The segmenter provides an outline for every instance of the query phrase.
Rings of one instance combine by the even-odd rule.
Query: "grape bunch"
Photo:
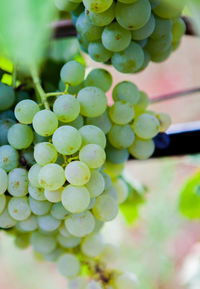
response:
[[[170,119],[166,114],[162,113],[157,114],[146,109],[149,103],[147,95],[136,87],[132,82],[124,81],[117,84],[113,90],[114,105],[108,107],[106,93],[112,85],[112,78],[109,72],[103,69],[94,69],[85,77],[85,66],[75,61],[70,61],[63,66],[60,74],[61,78],[60,87],[64,91],[58,91],[49,98],[44,94],[40,94],[41,100],[37,102],[38,96],[32,99],[26,91],[15,92],[13,88],[0,82],[0,228],[13,235],[17,246],[23,249],[30,245],[38,256],[48,261],[56,262],[58,270],[63,276],[69,278],[68,289],[136,289],[137,281],[134,275],[116,271],[105,266],[116,257],[116,248],[109,244],[105,244],[100,232],[104,224],[112,220],[117,216],[120,204],[128,198],[128,185],[121,177],[124,166],[129,157],[129,153],[139,159],[147,159],[153,154],[155,146],[153,138],[160,132],[166,131],[170,124]],[[89,280],[82,275],[85,270],[89,273]]]
[[[186,27],[184,22],[180,16],[184,5],[184,1],[165,0],[120,0],[116,1],[110,0],[83,0],[65,0],[61,1],[55,0],[58,7],[63,10],[71,11],[72,19],[78,33],[78,37],[82,50],[90,55],[93,60],[104,63],[111,63],[119,72],[126,73],[134,73],[139,72],[145,69],[151,61],[158,63],[166,60],[173,51],[177,49],[185,32]]]

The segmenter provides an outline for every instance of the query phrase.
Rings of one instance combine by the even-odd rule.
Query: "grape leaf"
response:
[[[189,179],[187,183],[186,183],[181,191],[179,201],[179,207],[182,214],[186,217],[192,219],[199,219],[200,217],[200,171],[193,176],[193,177]]]
[[[29,66],[33,64],[36,65],[40,62],[44,54],[47,44],[47,42],[51,34],[51,30],[49,27],[49,23],[56,17],[56,8],[53,4],[51,0],[2,0],[0,2],[0,54],[9,58],[21,66]]]

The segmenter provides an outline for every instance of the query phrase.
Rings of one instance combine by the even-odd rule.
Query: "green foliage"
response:
[[[4,0],[0,0],[0,55],[3,55],[11,59],[16,62],[21,66],[28,66],[34,64],[34,65],[38,64],[41,60],[45,50],[47,43],[48,38],[50,37],[51,31],[49,24],[55,17],[55,12],[56,10],[51,0]]]
[[[190,178],[183,188],[180,195],[179,206],[181,213],[186,217],[192,219],[199,219],[200,217],[200,171],[199,171],[191,178]]]
[[[195,23],[196,29],[199,34],[200,32],[200,17],[199,19],[200,11],[200,1],[198,0],[187,0],[187,3],[190,10]]]

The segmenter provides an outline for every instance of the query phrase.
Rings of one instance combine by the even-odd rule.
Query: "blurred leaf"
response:
[[[144,197],[147,190],[143,185],[138,186],[138,184],[135,186],[134,186],[128,182],[127,182],[125,178],[121,177],[126,183],[127,184],[129,189],[129,193],[128,197],[126,201],[120,205],[120,209],[128,225],[131,225],[138,219],[139,215],[140,206],[145,202],[145,198]]]
[[[56,9],[51,0],[0,0],[0,56],[4,55],[21,66],[28,66],[33,64],[38,65],[43,56],[48,43],[48,40],[51,34],[51,31],[48,24],[55,18],[55,13]]]
[[[187,0],[187,4],[191,12],[192,16],[194,20],[194,24],[196,27],[197,32],[200,34],[200,1],[198,0]]]
[[[191,178],[189,180],[185,185],[182,190],[180,196],[179,205],[181,213],[186,217],[192,219],[199,219],[200,217],[200,171],[197,173]]]
[[[77,38],[73,37],[74,38],[60,39],[56,39],[51,42],[49,53],[49,57],[50,59],[58,62],[62,62],[66,63],[68,61],[72,59],[78,54],[80,54],[80,50]]]

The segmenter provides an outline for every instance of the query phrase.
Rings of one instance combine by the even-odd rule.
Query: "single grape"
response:
[[[103,12],[101,13],[97,13],[93,12],[90,10],[86,10],[86,14],[92,23],[93,25],[100,26],[106,26],[108,25],[114,20],[115,16],[115,3],[113,2],[111,6]]]
[[[82,116],[80,115],[73,121],[68,123],[69,126],[72,126],[78,130],[84,125],[84,120]]]
[[[172,42],[174,43],[179,42],[182,37],[185,33],[186,29],[186,25],[183,19],[181,18],[175,18],[177,19],[173,19],[173,23],[172,30],[173,39]]]
[[[88,46],[88,52],[90,56],[94,61],[99,62],[107,62],[112,56],[112,52],[106,49],[100,41],[96,41],[94,42],[90,42]]]
[[[62,194],[62,203],[66,210],[67,210],[72,213],[80,213],[86,210],[87,209],[90,202],[90,195],[86,187],[82,186],[81,187],[77,187],[72,185],[68,185],[63,191]]]
[[[27,166],[32,166],[36,163],[34,157],[33,149],[32,147],[28,147],[30,148],[21,151],[20,160],[21,164],[24,164],[22,165],[29,167]]]
[[[147,50],[145,49],[143,50],[144,54],[144,61],[142,66],[136,71],[137,73],[142,71],[147,67],[151,60],[151,56]]]
[[[66,217],[67,216],[69,215],[69,212],[66,210],[61,202],[57,202],[59,203],[56,203],[52,205],[51,214],[53,217],[59,220],[64,220]]]
[[[84,80],[85,72],[85,67],[80,63],[76,61],[69,61],[63,66],[60,73],[61,79],[64,83],[66,83],[70,85],[78,85]]]
[[[81,107],[81,113],[83,116],[90,117],[96,117],[101,115],[106,109],[107,103],[107,99],[105,93],[100,89],[96,87],[86,87],[79,91],[79,92],[77,97]]]
[[[79,157],[81,161],[87,164],[89,168],[93,169],[101,167],[104,163],[106,158],[105,151],[99,145],[93,144],[90,144],[86,145],[80,150]]]
[[[171,119],[169,115],[165,113],[160,113],[156,114],[157,119],[159,120],[160,126],[160,132],[164,132],[170,127],[171,123]]]
[[[12,119],[12,120],[16,121],[16,119],[14,115],[14,112],[10,109],[2,112],[0,112],[0,120],[8,119]]]
[[[119,149],[123,149],[127,148],[132,145],[133,141],[134,143],[135,135],[130,125],[128,124],[127,124],[123,126],[115,125],[113,125],[108,135],[108,139],[111,145],[116,148]]]
[[[153,154],[155,149],[155,145],[153,141],[154,140],[144,140],[136,138],[133,144],[129,147],[129,151],[131,155],[137,159],[144,160],[149,158]]]
[[[32,129],[28,126],[23,124],[14,124],[8,131],[8,141],[10,145],[14,148],[19,150],[24,149],[29,147],[33,141],[34,136],[33,133]]]
[[[171,0],[162,0],[153,10],[154,13],[158,16],[162,18],[169,19],[175,18],[180,16],[186,2],[185,0],[175,0],[177,1]]]
[[[138,102],[140,98],[140,93],[136,85],[133,83],[129,81],[122,81],[115,86],[113,90],[112,95],[114,101],[126,101],[133,105],[136,105]]]
[[[22,221],[27,219],[31,214],[31,210],[29,205],[28,200],[26,197],[15,197],[11,198],[8,204],[8,211],[11,217],[16,220],[18,221]]]
[[[119,125],[123,125],[127,124],[133,120],[134,116],[134,109],[133,105],[125,101],[116,101],[109,109],[109,115],[112,122]]]
[[[113,1],[114,0],[83,0],[83,3],[86,8],[90,11],[91,11],[95,13],[101,13],[107,10],[112,5]]]
[[[129,154],[128,149],[117,149],[111,145],[112,144],[107,143],[106,150],[106,157],[107,161],[112,162],[114,164],[119,164],[124,163],[128,160],[129,156]]]
[[[133,289],[137,288],[138,282],[138,281],[135,275],[131,273],[124,273],[122,274],[117,276],[114,280],[114,284],[116,289],[125,289],[123,288],[129,289]]]
[[[36,113],[40,111],[38,104],[35,102],[29,99],[25,99],[27,100],[23,100],[18,103],[15,108],[15,116],[18,121],[23,124],[31,124]]]
[[[0,195],[4,194],[6,191],[8,187],[8,176],[5,170],[1,168],[0,169]]]
[[[150,103],[150,101],[146,93],[142,91],[140,91],[140,94],[139,99],[137,103],[134,107],[135,110],[135,114],[138,115],[144,112]]]
[[[120,204],[122,203],[127,199],[128,195],[128,187],[126,183],[121,179],[117,179],[112,182],[112,183],[117,192],[118,196],[118,203]]]
[[[45,189],[52,191],[56,190],[63,186],[63,185],[65,182],[65,176],[64,171],[62,167],[56,164],[48,164],[41,168],[38,176],[40,185]]]
[[[31,232],[35,231],[38,227],[37,220],[36,216],[32,215],[30,215],[26,220],[18,222],[17,225],[17,229],[22,232]]]
[[[15,238],[15,241],[14,242],[16,247],[23,250],[23,249],[27,249],[29,247],[30,243],[30,235],[28,234],[19,234],[21,235],[17,235]]]
[[[86,185],[87,190],[88,189],[91,198],[94,198],[100,195],[104,191],[105,187],[105,181],[103,175],[97,170],[92,170],[91,172],[91,176],[89,181]]]
[[[96,258],[94,257],[99,257],[103,251],[105,246],[102,237],[98,234],[94,234],[87,236],[83,241],[81,245],[81,249],[84,254],[89,257]]]
[[[99,195],[101,196],[97,197],[96,202],[93,208],[92,207],[92,211],[95,217],[101,221],[106,222],[113,220],[117,215],[118,213],[118,205],[117,203],[111,196],[107,195]]]
[[[90,176],[90,171],[87,165],[84,163],[80,161],[73,161],[66,166],[65,170],[65,174],[67,181],[71,184],[75,186],[82,186],[89,182]]]
[[[106,92],[111,88],[112,82],[112,75],[107,70],[100,68],[96,68],[98,69],[93,69],[87,76],[84,82],[85,86],[93,86],[97,87],[101,89],[105,92]]]
[[[3,84],[5,83],[0,82],[0,111],[4,111],[10,108],[14,104],[15,100],[15,96],[14,89],[10,86]]]
[[[155,39],[159,39],[163,37],[164,37],[171,32],[172,28],[172,23],[173,23],[171,19],[163,19],[159,17],[155,17],[155,28],[152,34],[151,33],[151,38],[157,40]]]
[[[85,279],[82,277],[80,276],[69,280],[68,283],[68,288],[71,289],[85,289],[86,283]]]
[[[95,221],[94,217],[90,211],[85,211],[85,212],[78,214],[72,214],[68,217],[67,217],[65,221],[65,225],[68,231],[74,236],[79,237],[83,237],[91,233],[94,229],[95,225]]]
[[[87,209],[90,210],[92,209],[96,201],[96,198],[90,198],[90,202]]]
[[[44,109],[46,110],[42,110],[36,113],[33,119],[33,127],[36,133],[42,136],[48,136],[52,135],[57,128],[58,126],[58,120],[56,116],[52,111],[48,110]]]
[[[44,216],[40,216],[37,218],[39,227],[41,230],[49,232],[55,231],[60,225],[61,221],[56,219],[50,215],[46,215]]]
[[[11,127],[16,123],[14,120],[10,119],[2,119],[4,120],[0,120],[0,145],[4,145],[8,144],[8,140],[7,135],[8,135],[8,131],[10,128]]]
[[[70,248],[74,248],[78,246],[81,242],[81,238],[76,237],[72,236],[70,236],[66,237],[60,234],[57,235],[57,240],[60,246],[61,246],[66,249]]]
[[[158,120],[155,116],[148,113],[143,113],[135,119],[133,124],[132,126],[135,133],[139,138],[146,139],[150,139],[156,136],[159,132],[160,128],[160,124]]]
[[[47,142],[43,142],[38,144],[34,147],[34,157],[36,161],[39,165],[43,166],[50,163],[55,163],[55,162],[57,159],[57,152],[55,148],[51,143]]]
[[[85,122],[87,126],[88,125],[91,125],[99,127],[104,133],[105,134],[107,134],[110,130],[112,126],[112,124],[109,118],[107,111],[106,110],[103,114],[98,117],[90,118],[86,118]]]
[[[28,174],[26,170],[21,168],[16,168],[9,172],[8,179],[8,191],[12,196],[17,197],[22,197],[28,194]]]
[[[156,23],[155,18],[153,15],[152,13],[148,21],[144,26],[139,29],[135,30],[132,31],[132,39],[135,40],[140,40],[138,41],[146,39],[151,36],[154,31],[155,31],[155,27]]]
[[[31,239],[30,239],[33,249],[39,253],[44,254],[48,254],[55,250],[56,246],[56,241],[54,237],[43,234],[39,232],[35,232],[31,235]]]
[[[40,216],[45,215],[50,211],[51,207],[51,203],[47,201],[40,201],[36,200],[31,197],[29,197],[29,203],[31,210],[33,213],[34,214]]]
[[[150,54],[151,55],[151,59],[154,60],[154,57],[156,60],[157,55],[159,56],[169,51],[170,52],[172,41],[172,33],[170,32],[161,38],[157,39],[154,39],[150,38],[146,46],[145,47]]]
[[[59,234],[62,235],[62,236],[68,238],[73,236],[69,233],[69,232],[64,224],[59,228]]]
[[[44,260],[50,262],[56,262],[60,256],[64,254],[64,250],[62,248],[58,247],[56,247],[51,253],[43,255]]]
[[[0,214],[2,214],[6,207],[6,202],[7,204],[6,197],[3,193],[1,196],[0,194]]]
[[[104,149],[106,145],[106,138],[104,133],[101,129],[96,126],[92,125],[84,125],[79,131],[81,135],[82,139],[82,146],[89,144],[96,144],[100,146]]]
[[[70,12],[74,10],[78,7],[79,3],[75,2],[77,3],[67,0],[54,0],[54,2],[56,6],[59,10],[64,11]]]
[[[116,190],[113,186],[110,187],[104,190],[103,195],[107,195],[111,197],[117,202],[118,202],[118,194]]]
[[[129,45],[131,41],[131,32],[127,30],[122,27],[116,22],[112,22],[112,23],[105,27],[102,34],[102,42],[105,48],[113,52],[117,52],[122,51],[129,46]]]
[[[28,189],[29,195],[36,200],[42,201],[47,199],[46,198],[44,194],[44,189],[35,187],[30,184],[29,183]]]
[[[67,253],[63,255],[59,257],[59,258],[57,261],[57,268],[59,272],[59,273],[65,277],[74,277],[79,274],[80,270],[80,263],[78,259],[75,255]]]
[[[13,219],[8,212],[8,211],[7,207],[0,215],[0,228],[4,229],[8,229],[14,227],[16,224],[16,220]]]
[[[16,102],[17,103],[18,103],[24,100],[31,99],[31,97],[29,93],[27,92],[29,91],[22,90],[15,92]]]
[[[123,163],[117,164],[106,161],[106,164],[105,162],[103,169],[104,167],[104,172],[110,176],[111,178],[115,178],[119,176],[120,174],[121,176],[121,174],[124,169],[125,163]]]
[[[73,95],[68,94],[66,95],[62,95],[58,97],[54,103],[53,108],[53,110],[57,117],[59,121],[64,122],[64,123],[73,121],[78,117],[80,110],[80,105],[78,101]]]
[[[81,82],[79,85],[75,86],[69,86],[68,91],[68,93],[72,95],[76,95],[79,91],[80,90],[83,88],[84,88],[84,82]],[[64,87],[63,92],[65,89]],[[64,84],[63,81],[62,83]]]
[[[30,169],[28,173],[28,178],[31,185],[37,188],[39,188],[42,186],[39,183],[39,176],[38,178],[40,170],[42,167],[38,164],[34,164]]]
[[[47,200],[52,203],[57,203],[61,201],[61,197],[63,189],[64,188],[60,188],[60,189],[53,191],[46,190],[44,191],[44,195]]]
[[[69,126],[62,126],[57,129],[53,135],[52,141],[53,139],[53,144],[58,152],[61,154],[66,155],[71,155],[75,153],[79,150],[82,141],[81,136],[78,130],[73,127]]]

